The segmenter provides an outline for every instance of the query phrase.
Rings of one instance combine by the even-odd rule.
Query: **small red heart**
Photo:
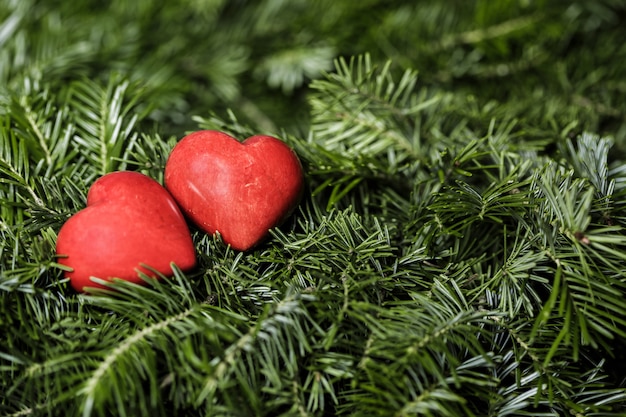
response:
[[[279,226],[298,204],[303,188],[303,178],[302,167],[296,155],[285,143],[273,137],[257,135],[240,142],[225,133],[208,130],[193,133],[183,138],[175,147],[171,153],[165,167],[165,185],[186,215],[201,229],[211,234],[219,232],[224,242],[239,250],[247,250],[261,241],[272,227]]]
[[[84,287],[103,287],[89,279],[93,276],[105,279],[119,278],[136,283],[143,283],[136,270],[155,277],[154,272],[140,266],[144,264],[165,275],[173,274],[170,263],[174,263],[184,271],[195,267],[195,249],[184,217],[167,190],[154,180],[140,173],[124,171],[108,174],[98,179],[90,188],[87,198],[87,207],[74,215],[64,224],[58,234],[56,252],[60,256],[58,262],[74,269],[65,273],[75,290],[84,291]]]

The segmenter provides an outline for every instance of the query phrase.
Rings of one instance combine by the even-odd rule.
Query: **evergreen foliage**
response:
[[[626,85],[625,4],[620,0],[397,1],[276,0],[84,1],[0,0],[0,416],[335,416],[626,416],[626,306]],[[232,251],[217,238],[192,229],[199,265],[195,270],[139,285],[116,281],[94,294],[76,294],[65,280],[53,253],[60,225],[85,205],[87,189],[97,177],[115,170],[138,170],[161,182],[168,153],[187,130],[220,129],[240,138],[260,133],[275,134],[293,147],[304,165],[307,191],[298,209],[265,243],[247,253]]]

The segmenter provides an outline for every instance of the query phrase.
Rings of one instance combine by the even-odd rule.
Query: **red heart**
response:
[[[76,290],[83,291],[85,287],[103,287],[90,280],[92,276],[107,279],[115,277],[137,283],[143,283],[136,270],[155,277],[153,272],[140,265],[144,264],[165,275],[172,275],[171,261],[184,271],[195,267],[195,249],[185,220],[170,194],[156,181],[140,173],[123,171],[111,173],[99,178],[90,188],[87,198],[87,207],[74,215],[65,223],[58,234],[56,251],[59,256],[59,263],[71,267],[73,271],[64,273]]]
[[[165,185],[186,215],[199,227],[209,233],[219,232],[224,242],[239,250],[247,250],[261,241],[272,227],[278,226],[298,204],[303,188],[303,178],[302,167],[295,153],[283,141],[267,136],[253,136],[241,143],[229,135],[216,131],[206,130],[193,133],[183,138],[175,147],[171,153],[165,167]]]

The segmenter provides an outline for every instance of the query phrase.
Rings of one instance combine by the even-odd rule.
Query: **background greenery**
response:
[[[81,1],[0,0],[0,414],[11,415],[399,416],[418,415],[447,416],[598,416],[625,415],[626,275],[626,170],[623,165],[626,142],[626,4],[620,0],[391,1],[281,0]],[[234,252],[215,239],[193,230],[200,265],[195,271],[138,287],[125,283],[110,284],[117,290],[105,295],[76,295],[53,258],[56,235],[63,222],[84,206],[87,189],[96,178],[113,170],[134,169],[160,180],[169,150],[185,132],[202,128],[221,129],[242,139],[257,132],[278,135],[296,150],[306,170],[307,192],[297,212],[262,245],[247,253]]]

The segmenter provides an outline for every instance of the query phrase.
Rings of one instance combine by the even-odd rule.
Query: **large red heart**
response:
[[[72,268],[71,272],[64,273],[76,290],[83,291],[85,287],[103,287],[89,279],[93,276],[105,279],[118,278],[142,284],[138,271],[151,276],[156,274],[142,266],[142,263],[167,276],[173,273],[170,263],[174,263],[184,271],[195,267],[195,250],[186,221],[172,197],[158,182],[140,173],[123,171],[108,174],[98,179],[89,190],[87,198],[87,207],[74,215],[65,223],[58,234],[56,251],[59,256],[58,262]]]
[[[303,178],[302,167],[295,153],[284,143],[278,139],[267,136],[253,136],[241,142],[224,133],[211,130],[205,130],[192,133],[184,138],[174,147],[165,166],[165,185],[186,215],[199,227],[209,233],[219,232],[224,242],[239,250],[247,250],[261,241],[272,227],[278,226],[298,204],[303,188]]]

